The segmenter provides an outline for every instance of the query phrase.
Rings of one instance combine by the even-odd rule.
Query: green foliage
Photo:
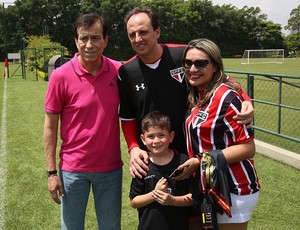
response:
[[[261,21],[257,27],[255,29],[256,34],[256,38],[258,42],[261,49],[270,49],[277,48],[275,49],[283,48],[283,38],[281,32],[281,26],[270,21]]]
[[[4,51],[0,53],[0,57],[3,58],[3,54],[10,53],[14,53],[18,52],[21,46],[21,39],[23,35],[17,25],[18,20],[19,22],[19,17],[18,10],[16,7],[12,6],[8,6],[7,8],[1,10],[0,12],[0,16],[2,19],[0,22],[0,27],[1,31],[0,36],[0,48]]]
[[[182,43],[184,44],[188,42],[187,37],[189,37],[189,30],[184,30],[187,26],[187,19],[186,15],[188,3],[187,5],[184,0],[180,0],[176,1],[172,0],[151,0],[149,1],[144,1],[144,5],[152,8],[159,16],[159,20],[161,31],[160,42],[165,43]]]
[[[126,60],[135,54],[134,53],[130,45],[123,23],[123,19],[126,13],[130,10],[137,6],[141,5],[141,0],[105,0],[101,1],[101,5],[97,12],[105,16],[110,23],[109,40],[108,47],[105,49],[104,54],[117,60]]]
[[[285,41],[285,44],[289,51],[289,56],[292,57],[300,57],[300,33],[296,34],[292,34],[287,36],[284,41]]]
[[[2,47],[16,51],[20,49],[20,42],[22,37],[49,35],[53,41],[57,42],[68,48],[71,54],[77,51],[74,41],[73,30],[72,24],[80,14],[94,12],[105,15],[108,19],[110,23],[109,43],[104,54],[118,60],[122,60],[130,58],[133,54],[125,31],[123,25],[123,19],[126,13],[136,6],[149,6],[155,9],[159,16],[162,33],[160,38],[160,42],[165,43],[186,43],[194,38],[205,37],[216,41],[225,55],[230,56],[241,53],[246,49],[256,49],[269,47],[274,48],[282,47],[283,43],[279,25],[267,21],[267,16],[261,13],[259,7],[246,7],[239,9],[229,4],[221,6],[215,5],[209,0],[105,0],[101,1],[97,0],[55,0],[51,1],[43,0],[16,0],[14,5],[0,13],[0,18],[3,14],[4,21],[0,21],[0,30],[4,32],[0,34],[0,48]],[[1,34],[5,34],[2,38]]]
[[[291,13],[290,14],[290,19],[288,20],[288,24],[285,28],[285,29],[289,29],[290,30],[294,33],[300,33],[300,4],[297,8],[293,9]]]
[[[291,11],[290,15],[290,19],[288,21],[288,25],[284,28],[291,31],[291,34],[287,36],[284,40],[284,42],[288,50],[288,53],[290,57],[300,57],[300,4],[299,6]]]
[[[57,55],[57,54],[63,56],[68,54],[68,50],[60,44],[56,42],[51,41],[51,40],[48,35],[43,35],[45,36],[29,36],[26,42],[28,44],[25,51],[25,56],[28,61],[28,67],[31,68],[36,68],[45,72],[46,72],[46,68],[49,60],[52,56]]]

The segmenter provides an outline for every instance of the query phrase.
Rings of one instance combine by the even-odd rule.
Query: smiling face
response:
[[[100,22],[97,22],[87,28],[83,27],[78,27],[77,31],[78,35],[78,38],[75,38],[75,42],[80,55],[79,58],[80,61],[83,66],[97,65],[101,64],[101,57],[105,47],[107,46],[108,38],[109,37],[103,38],[103,31]]]
[[[141,135],[141,138],[144,144],[152,154],[159,155],[163,155],[167,152],[169,148],[169,144],[172,143],[174,136],[174,131],[170,132],[166,129],[163,129],[158,126],[152,126],[154,127],[149,127],[147,131],[143,132],[145,133]]]
[[[146,13],[138,13],[131,16],[127,22],[127,32],[129,40],[133,49],[139,56],[142,60],[145,59],[147,60],[152,59],[156,59],[159,52],[160,47],[158,43],[158,39],[160,35],[160,30],[159,26],[156,30],[154,30],[149,17]]]
[[[214,73],[217,69],[213,64],[211,61],[209,56],[203,51],[199,49],[195,48],[192,48],[187,51],[185,58],[186,59],[191,61],[194,62],[198,60],[205,60],[209,61],[205,67],[203,68],[196,68],[195,64],[192,64],[190,68],[183,68],[186,77],[190,85],[198,87],[199,90],[202,90],[206,88],[211,81]]]

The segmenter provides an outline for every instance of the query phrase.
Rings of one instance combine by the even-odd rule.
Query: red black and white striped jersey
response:
[[[252,129],[247,129],[245,125],[239,125],[233,118],[241,109],[242,99],[238,93],[234,91],[224,84],[221,84],[216,90],[206,105],[202,108],[196,107],[192,109],[190,114],[187,116],[185,124],[186,138],[188,153],[191,158],[194,154],[217,149],[221,149],[234,145],[247,142],[254,139],[254,134]],[[243,161],[228,165],[231,176],[229,179],[230,191],[239,195],[251,194],[259,190],[260,186],[258,182],[258,178],[256,172],[253,159],[248,159]]]

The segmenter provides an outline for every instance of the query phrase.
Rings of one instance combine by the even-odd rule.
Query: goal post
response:
[[[242,57],[241,64],[255,64],[274,63],[283,64],[284,62],[284,49],[261,49],[259,50],[245,50]]]

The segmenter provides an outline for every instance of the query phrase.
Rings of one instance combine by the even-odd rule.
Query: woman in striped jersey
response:
[[[219,150],[224,160],[223,162],[228,173],[226,178],[229,190],[229,205],[231,200],[230,215],[217,213],[218,228],[222,230],[247,229],[247,224],[258,201],[260,186],[254,164],[255,147],[253,130],[244,125],[239,125],[231,118],[241,111],[241,105],[243,100],[239,92],[241,88],[238,84],[228,80],[228,78],[224,73],[224,68],[222,58],[218,46],[213,42],[207,39],[197,39],[191,41],[188,45],[183,54],[182,65],[187,81],[190,90],[188,98],[188,112],[185,123],[186,140],[188,151],[190,158],[187,162],[180,166],[186,170],[176,179],[183,179],[188,177],[194,172],[199,170],[203,172],[203,165],[201,161],[201,157],[196,157],[200,153]],[[212,177],[215,179],[217,174]]]

